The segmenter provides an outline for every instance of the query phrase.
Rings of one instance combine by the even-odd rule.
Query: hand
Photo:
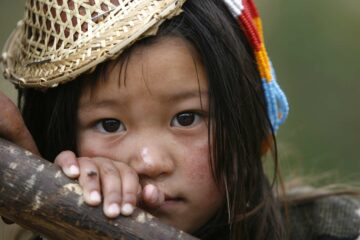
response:
[[[19,110],[13,102],[5,95],[0,91],[0,104],[1,108],[0,113],[0,137],[4,138],[33,153],[37,155],[40,155],[37,147],[31,135],[24,122]]]
[[[154,184],[146,184],[143,189],[140,184],[138,175],[135,170],[123,162],[115,161],[101,157],[87,158],[89,157],[76,157],[74,153],[70,151],[63,151],[55,158],[55,164],[59,165],[67,177],[74,179],[78,179],[79,183],[82,187],[84,192],[84,199],[87,204],[94,206],[99,205],[103,201],[103,210],[105,215],[110,218],[114,218],[121,214],[127,216],[132,214],[135,206],[140,202],[147,207],[154,208],[160,206],[164,201],[164,195]]]

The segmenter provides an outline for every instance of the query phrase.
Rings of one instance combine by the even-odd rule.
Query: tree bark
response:
[[[0,215],[9,219],[50,239],[65,239],[69,240],[88,239],[157,239],[179,239],[190,240],[196,238],[163,223],[151,215],[138,208],[131,217],[120,216],[112,221],[104,216],[101,207],[92,207],[84,203],[81,188],[76,181],[71,180],[64,175],[59,167],[7,141],[0,139]]]

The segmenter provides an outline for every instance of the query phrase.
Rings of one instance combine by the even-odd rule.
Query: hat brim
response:
[[[100,63],[118,56],[128,47],[141,38],[156,34],[158,27],[164,20],[177,15],[181,12],[181,7],[185,0],[168,0],[156,1],[158,7],[154,8],[153,1],[143,0],[144,4],[133,10],[141,12],[142,16],[140,21],[138,15],[133,13],[129,16],[123,16],[127,13],[121,13],[121,9],[117,12],[112,13],[111,17],[108,16],[96,29],[87,33],[79,37],[79,40],[54,52],[56,54],[48,55],[43,53],[39,56],[34,57],[37,53],[35,48],[30,48],[34,51],[29,51],[25,30],[24,24],[20,23],[9,38],[4,48],[3,59],[6,74],[6,78],[10,79],[13,83],[22,87],[44,88],[53,87],[71,80],[83,73],[88,71]],[[144,9],[149,10],[144,13]]]

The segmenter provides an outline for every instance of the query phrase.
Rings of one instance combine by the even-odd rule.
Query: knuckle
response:
[[[139,177],[135,170],[134,170],[130,168],[127,173],[128,177],[137,181],[139,180]]]
[[[123,188],[123,194],[126,195],[127,195],[127,197],[133,196],[132,197],[136,198],[137,192],[137,188],[135,187],[126,187],[128,188]]]
[[[122,199],[122,195],[118,192],[120,191],[112,190],[108,190],[108,192],[106,192],[105,198],[105,202],[110,202],[115,203],[113,202],[120,204]]]
[[[130,177],[138,178],[138,173],[134,170],[136,169],[134,169],[125,163],[121,162],[114,162],[114,163],[117,167],[117,168],[122,170],[122,172]]]
[[[118,173],[117,169],[113,166],[109,164],[104,164],[106,165],[102,166],[102,170],[103,174],[107,175],[116,176],[118,175]]]
[[[92,164],[93,163],[90,158],[86,157],[79,157],[78,159],[77,157],[77,162],[78,160],[79,164],[85,165],[83,164]]]
[[[97,176],[93,177],[89,177],[85,172],[85,174],[81,174],[79,178],[79,182],[81,186],[85,189],[98,189],[99,187],[99,183],[98,178]]]

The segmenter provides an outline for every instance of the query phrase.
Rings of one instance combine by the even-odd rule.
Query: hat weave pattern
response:
[[[26,87],[54,87],[72,79],[84,72],[92,69],[98,64],[106,60],[118,56],[124,49],[140,38],[155,34],[158,26],[166,19],[181,13],[181,7],[185,0],[64,0],[27,0],[24,19],[20,22],[5,46],[2,58],[5,68],[5,75],[18,85]]]

